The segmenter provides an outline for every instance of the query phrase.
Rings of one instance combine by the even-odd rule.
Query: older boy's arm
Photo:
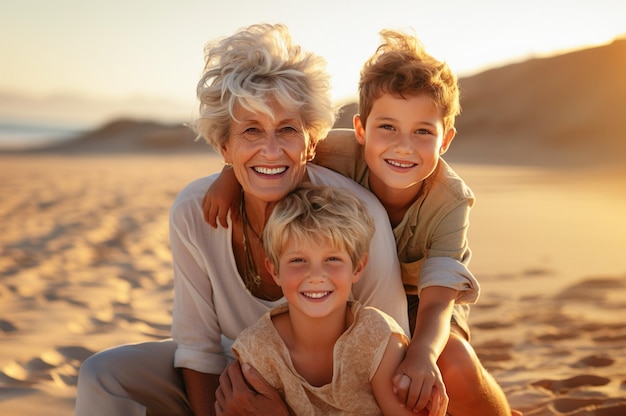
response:
[[[231,166],[225,165],[219,176],[208,189],[203,199],[202,204],[205,221],[216,229],[218,223],[227,228],[227,218],[229,210],[233,219],[239,215],[238,209],[240,202],[241,187],[235,176]]]
[[[445,393],[445,388],[441,374],[437,365],[437,361],[448,340],[450,329],[450,322],[452,311],[457,294],[455,290],[449,288],[437,286],[432,286],[423,289],[420,294],[420,301],[413,338],[408,346],[407,353],[403,361],[397,368],[394,383],[399,398],[409,408],[420,410],[424,408],[434,395]]]

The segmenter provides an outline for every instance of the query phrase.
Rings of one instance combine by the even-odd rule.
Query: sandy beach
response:
[[[42,414],[73,415],[78,369],[84,359],[96,351],[120,344],[168,337],[173,294],[167,218],[169,206],[180,189],[192,179],[220,170],[220,159],[210,154],[143,155],[134,153],[99,155],[0,155],[0,414],[16,416]],[[503,387],[513,407],[529,415],[626,415],[626,261],[623,253],[626,246],[626,170],[609,169],[555,169],[451,163],[478,195],[471,222],[472,269],[482,284],[482,294],[471,315],[472,342],[485,364]]]

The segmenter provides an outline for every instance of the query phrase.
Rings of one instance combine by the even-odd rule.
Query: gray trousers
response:
[[[125,416],[144,415],[158,416],[165,415],[193,415],[187,399],[181,372],[174,368],[174,353],[177,345],[171,340],[124,345],[99,352],[83,362],[79,371],[75,412],[76,416],[121,415]]]

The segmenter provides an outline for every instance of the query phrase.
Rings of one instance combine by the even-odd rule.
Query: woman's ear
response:
[[[229,150],[229,148],[228,144],[225,144],[221,146],[220,151],[224,160],[225,165],[232,165],[232,156]]]
[[[447,132],[443,139],[442,144],[439,151],[440,156],[446,153],[456,134],[456,128],[453,127]]]
[[[280,281],[278,274],[278,268],[274,266],[274,264],[268,259],[270,258],[266,258],[265,261],[265,266],[266,268],[272,276],[275,282],[278,286],[281,286]]]
[[[310,136],[308,138],[308,142],[306,152],[306,161],[308,162],[312,161],[315,157],[316,153],[316,148],[319,141],[320,140],[312,140]]]
[[[353,118],[353,124],[357,141],[362,145],[366,144],[365,143],[365,127],[362,122],[361,118],[359,114],[356,114]]]

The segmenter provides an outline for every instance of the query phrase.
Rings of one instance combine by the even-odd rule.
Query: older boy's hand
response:
[[[229,211],[234,222],[238,217],[241,200],[241,187],[230,165],[226,165],[222,170],[221,174],[212,184],[206,192],[202,201],[202,207],[205,221],[214,228],[218,227],[218,222],[224,229],[228,227],[227,219]]]
[[[244,363],[243,370],[237,360],[229,365],[219,378],[220,384],[216,392],[216,415],[266,415],[289,416],[288,408],[277,391],[269,385],[255,369]]]
[[[426,409],[429,416],[445,416],[447,409],[449,400],[442,380],[435,367],[436,374],[427,372],[410,372],[401,365],[398,369],[403,372],[398,373],[393,377],[392,382],[394,389],[401,403],[405,405],[407,409],[419,414],[423,414]]]

